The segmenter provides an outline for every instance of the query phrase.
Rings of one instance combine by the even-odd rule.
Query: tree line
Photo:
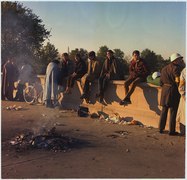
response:
[[[13,57],[18,65],[25,63],[30,63],[37,74],[44,74],[47,66],[49,62],[56,59],[59,60],[61,59],[61,55],[58,50],[54,45],[50,43],[51,32],[45,28],[43,21],[28,8],[23,6],[24,5],[18,2],[13,2],[1,1],[1,45],[2,65],[6,62],[7,58]],[[151,73],[155,71],[160,71],[165,65],[169,63],[169,60],[164,60],[162,56],[157,54],[153,51],[149,49],[146,49],[141,52],[141,57],[145,60],[147,65],[150,72]],[[124,75],[128,75],[128,66],[132,56],[127,55],[120,49],[112,49],[115,57],[117,61],[118,70],[119,74],[119,79],[124,79]],[[76,48],[76,49],[69,51],[70,59],[74,60],[75,53],[80,53],[83,59],[88,59],[88,51],[83,48]],[[107,45],[102,45],[96,53],[99,61],[104,62],[106,57],[106,53],[109,48]],[[43,45],[46,40],[48,40],[47,44]]]

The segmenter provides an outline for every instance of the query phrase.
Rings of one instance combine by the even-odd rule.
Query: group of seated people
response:
[[[106,54],[106,58],[103,64],[97,60],[94,50],[88,54],[88,60],[86,61],[81,58],[80,54],[75,54],[75,64],[69,59],[69,55],[66,53],[63,54],[61,64],[59,61],[55,60],[50,63],[49,64],[46,71],[46,81],[44,91],[44,100],[47,107],[53,107],[57,101],[58,89],[60,86],[64,94],[70,94],[76,80],[81,79],[82,83],[83,92],[80,98],[83,99],[89,99],[90,89],[90,85],[96,80],[98,80],[98,91],[96,95],[100,103],[104,103],[104,95],[109,81],[113,79],[118,72],[117,64],[112,50],[108,50]],[[168,110],[170,109],[170,126],[169,135],[176,135],[175,129],[176,123],[176,118],[180,97],[183,98],[179,92],[178,87],[183,86],[184,88],[184,83],[180,86],[180,75],[185,66],[185,64],[181,55],[177,53],[172,54],[170,58],[171,62],[162,69],[161,72],[156,72],[150,75],[145,62],[140,56],[140,52],[136,49],[132,54],[132,58],[129,65],[129,76],[124,82],[125,97],[118,103],[121,105],[126,105],[131,103],[131,96],[136,87],[139,83],[147,81],[147,82],[162,87],[160,104],[162,107],[162,111],[160,117],[160,122],[159,127],[161,134],[165,128]]]
[[[96,57],[96,55],[94,51],[89,52],[88,56],[88,60],[86,61],[82,59],[80,54],[75,54],[75,63],[70,59],[67,53],[62,53],[62,62],[55,60],[50,63],[49,64],[46,71],[46,84],[44,90],[44,100],[47,107],[53,107],[53,106],[57,100],[57,96],[59,87],[60,87],[64,94],[70,94],[76,80],[81,79],[81,83],[83,90],[83,92],[80,98],[84,99],[88,102],[90,94],[90,85],[96,80],[98,80],[98,91],[96,94],[96,98],[99,98],[99,102],[102,103],[104,102],[104,94],[106,90],[109,81],[113,79],[118,72],[117,63],[112,50],[108,50],[106,54],[106,58],[102,65],[100,61]],[[120,103],[120,105],[131,103],[130,97],[138,83],[146,81],[148,74],[148,70],[145,63],[143,59],[140,58],[140,52],[136,49],[132,54],[132,59],[129,66],[129,75],[128,79],[124,82],[125,90],[125,95],[124,99]]]

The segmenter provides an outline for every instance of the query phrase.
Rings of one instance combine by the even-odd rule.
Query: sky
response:
[[[83,48],[89,51],[93,50],[97,52],[101,46],[105,45],[110,49],[120,48],[126,55],[130,55],[136,49],[141,51],[147,48],[163,56],[166,60],[173,53],[177,52],[186,57],[186,2],[127,2],[83,2],[41,1],[33,1],[21,2],[26,7],[32,9],[34,13],[42,19],[46,29],[51,31],[50,43],[54,44],[59,51],[59,53],[67,52],[68,46],[72,50],[76,48]]]

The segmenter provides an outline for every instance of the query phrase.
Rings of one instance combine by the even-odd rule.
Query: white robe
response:
[[[47,67],[46,73],[46,77],[44,91],[44,97],[43,95],[44,101],[48,100],[52,100],[56,101],[58,92],[58,82],[59,68],[57,64],[53,62],[50,62]]]
[[[186,111],[185,104],[186,99],[185,94],[185,87],[186,81],[185,83],[186,79],[186,69],[185,67],[181,73],[180,80],[179,89],[178,87],[179,91],[179,92],[181,95],[180,101],[177,114],[177,118],[176,118],[178,122],[183,123],[181,124],[185,125],[185,109]]]

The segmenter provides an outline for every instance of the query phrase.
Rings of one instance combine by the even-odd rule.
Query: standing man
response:
[[[90,83],[95,82],[93,81],[99,77],[100,65],[99,61],[96,58],[95,52],[93,51],[91,51],[88,55],[88,68],[87,72],[82,78],[83,93],[81,97],[79,98],[84,99],[88,99],[89,97],[89,93]]]
[[[14,82],[16,82],[18,78],[19,73],[18,70],[17,66],[15,65],[13,61],[15,61],[11,58],[9,58],[6,63],[5,63],[3,67],[2,84],[2,99],[4,100],[6,98],[11,101],[13,101],[13,91],[15,87],[14,86]]]
[[[114,77],[112,76],[117,73],[116,68],[117,70],[116,59],[114,58],[114,54],[112,50],[108,50],[107,52],[107,56],[105,61],[102,67],[101,73],[99,79],[98,86],[99,86],[98,90],[99,88],[99,93],[95,96],[101,98],[99,99],[100,103],[103,103],[104,93],[106,91],[107,85],[109,81],[110,80]]]
[[[179,134],[175,131],[176,125],[176,116],[180,98],[180,95],[178,89],[180,74],[185,65],[183,59],[183,58],[180,54],[176,53],[175,53],[170,56],[171,63],[164,67],[161,72],[161,76],[160,81],[162,89],[161,95],[161,99],[160,104],[162,107],[162,111],[160,117],[159,129],[160,133],[163,133],[163,131],[165,128],[167,117],[168,111],[170,108],[170,114],[169,131],[169,135],[175,135]]]
[[[125,97],[120,103],[120,105],[128,104],[132,103],[131,102],[130,98],[136,87],[140,82],[142,82],[146,81],[146,78],[148,74],[148,71],[145,63],[140,57],[140,52],[138,50],[134,50],[132,54],[132,59],[130,63],[129,70],[129,74],[130,74],[128,78],[125,82],[124,84],[125,90]],[[130,84],[131,86],[129,90],[129,88]]]

